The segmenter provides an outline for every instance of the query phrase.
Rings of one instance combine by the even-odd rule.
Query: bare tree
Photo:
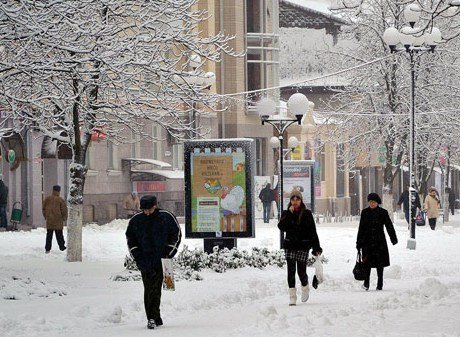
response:
[[[207,84],[195,78],[209,76],[201,70],[204,61],[219,62],[222,53],[235,54],[229,45],[231,38],[220,33],[214,36],[202,36],[198,26],[209,18],[205,11],[193,9],[198,0],[168,0],[146,1],[124,0],[23,0],[19,1],[5,0],[0,3],[0,98],[7,107],[8,119],[0,122],[1,137],[24,130],[38,130],[56,140],[69,145],[73,152],[70,174],[68,241],[67,261],[81,261],[83,192],[86,174],[85,158],[92,132],[102,128],[112,142],[121,143],[128,141],[126,129],[142,137],[150,137],[145,125],[156,123],[178,140],[203,134],[204,130],[196,129],[193,119],[187,118],[192,110],[199,116],[215,109],[217,98],[206,91]]]
[[[362,153],[370,150],[379,153],[384,159],[383,195],[386,207],[391,207],[393,181],[403,165],[407,165],[409,156],[408,145],[410,102],[410,71],[406,53],[402,51],[391,56],[382,36],[386,28],[393,26],[400,28],[405,25],[402,13],[404,6],[414,1],[372,0],[353,1],[343,0],[333,9],[335,13],[346,19],[350,24],[343,29],[342,39],[355,40],[354,47],[328,51],[329,55],[333,54],[337,63],[344,69],[356,65],[366,65],[347,74],[351,84],[342,90],[338,90],[331,101],[327,112],[319,113],[330,126],[322,129],[324,138],[336,143],[344,143],[343,161],[350,167],[355,166]],[[458,144],[459,129],[456,114],[459,102],[458,71],[460,65],[459,54],[455,52],[457,28],[452,29],[452,25],[458,21],[455,16],[459,9],[453,9],[446,3],[436,7],[441,1],[421,1],[424,10],[420,30],[429,29],[435,24],[444,32],[449,40],[434,53],[420,53],[416,55],[415,63],[416,71],[416,151],[417,155],[416,172],[416,185],[423,190],[435,164],[442,151],[442,147],[447,144]],[[381,62],[370,62],[377,59]]]

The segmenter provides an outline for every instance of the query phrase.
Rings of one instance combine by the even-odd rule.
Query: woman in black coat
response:
[[[309,294],[308,276],[306,272],[308,258],[310,249],[312,249],[312,255],[318,255],[322,253],[313,216],[311,211],[307,209],[302,199],[302,194],[297,190],[293,190],[290,196],[290,200],[287,210],[283,211],[278,226],[281,231],[286,232],[286,236],[283,245],[285,252],[287,267],[287,277],[289,289],[290,305],[295,305],[297,298],[295,284],[295,278],[296,268],[302,287],[302,294],[301,298],[302,302],[307,302]]]
[[[362,258],[367,268],[367,276],[362,287],[367,291],[369,288],[369,281],[371,268],[376,268],[378,277],[377,290],[382,290],[383,284],[383,268],[390,265],[389,253],[384,231],[384,226],[388,234],[393,245],[397,244],[398,240],[391,220],[386,209],[380,208],[381,200],[377,193],[371,193],[367,196],[369,207],[362,211],[359,226],[356,245],[357,250],[362,250]]]

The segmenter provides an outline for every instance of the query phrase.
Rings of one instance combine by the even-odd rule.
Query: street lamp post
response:
[[[430,33],[424,33],[414,27],[420,18],[421,10],[419,6],[413,3],[407,6],[404,10],[404,17],[410,26],[405,26],[399,31],[394,27],[387,28],[383,35],[384,42],[388,45],[392,53],[401,51],[405,51],[409,55],[411,83],[410,125],[409,136],[409,148],[410,156],[409,160],[410,190],[409,206],[410,212],[410,237],[407,243],[407,249],[416,249],[415,231],[416,203],[415,172],[416,153],[415,149],[416,141],[415,118],[415,90],[416,86],[415,79],[415,63],[417,54],[425,51],[433,52],[442,39],[440,30],[433,26]],[[405,48],[398,48],[400,44]]]
[[[284,158],[283,152],[284,146],[284,136],[287,128],[296,123],[300,125],[303,117],[312,106],[314,104],[308,101],[307,97],[300,93],[295,93],[288,99],[287,106],[291,114],[295,116],[295,118],[288,116],[286,111],[282,110],[279,114],[275,115],[274,114],[276,110],[276,104],[273,100],[266,98],[261,99],[257,104],[257,110],[260,116],[262,125],[266,123],[272,125],[276,131],[280,151],[279,162],[280,163],[279,170],[278,193],[278,221],[284,208],[283,201],[283,184],[284,168],[283,164]],[[280,248],[282,248],[284,239],[283,232],[280,231]],[[275,145],[271,142],[272,147]]]
[[[205,89],[209,90],[215,81],[216,77],[213,72],[206,72],[196,71],[202,65],[202,61],[199,55],[193,54],[189,59],[189,64],[192,70],[189,73],[187,77],[187,83],[192,86],[196,90],[201,90]],[[188,120],[190,126],[189,137],[191,139],[195,138],[193,135],[197,127],[196,118],[196,102],[192,100],[191,109],[189,113]]]

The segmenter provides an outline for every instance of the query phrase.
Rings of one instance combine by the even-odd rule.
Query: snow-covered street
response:
[[[285,269],[271,266],[262,270],[248,267],[219,274],[209,270],[200,271],[204,281],[177,281],[175,292],[163,292],[162,313],[165,325],[152,332],[146,329],[142,297],[142,285],[140,281],[117,282],[110,280],[111,275],[121,272],[126,249],[124,234],[127,220],[117,220],[105,226],[86,226],[83,233],[83,263],[65,263],[65,254],[56,249],[55,242],[51,254],[44,255],[45,229],[39,229],[28,232],[0,232],[1,260],[0,289],[0,335],[5,336],[141,336],[153,334],[157,336],[316,336],[460,336],[460,215],[456,215],[451,222],[433,232],[427,227],[417,227],[417,250],[406,250],[407,232],[403,220],[395,221],[399,244],[390,248],[392,266],[385,269],[383,292],[375,291],[376,275],[372,272],[370,292],[365,292],[361,287],[361,282],[355,281],[351,272],[355,259],[356,222],[320,224],[318,230],[324,254],[330,261],[324,265],[326,280],[317,290],[312,289],[309,301],[289,308]],[[254,246],[277,249],[279,236],[274,219],[267,225],[258,219],[255,239],[238,239],[239,249],[249,249]],[[202,240],[186,239],[182,242],[190,247],[202,247]],[[314,270],[309,268],[310,281]]]

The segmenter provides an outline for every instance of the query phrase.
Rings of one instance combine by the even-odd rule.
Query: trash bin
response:
[[[20,201],[16,201],[13,205],[13,209],[12,209],[10,221],[12,230],[17,230],[17,226],[21,220],[22,218],[22,214],[23,210],[22,208],[22,204]]]

